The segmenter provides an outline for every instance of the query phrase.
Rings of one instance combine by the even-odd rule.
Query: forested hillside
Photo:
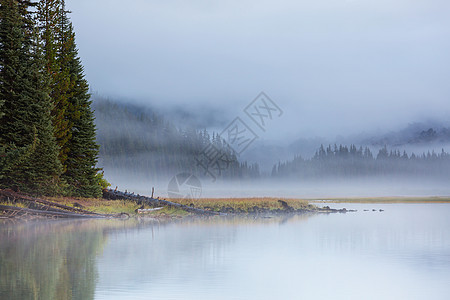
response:
[[[202,176],[209,176],[198,162],[198,159],[211,144],[222,153],[226,160],[221,163],[219,170],[217,164],[210,167],[215,168],[214,173],[218,178],[255,178],[259,176],[259,168],[257,164],[249,165],[245,162],[239,162],[239,160],[216,133],[211,134],[207,131],[190,128],[178,128],[170,120],[166,119],[156,112],[146,107],[112,101],[96,96],[94,102],[94,106],[98,131],[98,136],[97,140],[100,145],[100,163],[106,170],[118,169],[133,173],[137,175],[142,174],[153,178],[174,176],[178,172],[187,172]]]

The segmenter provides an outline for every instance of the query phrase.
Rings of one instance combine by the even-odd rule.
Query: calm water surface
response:
[[[220,218],[188,220],[170,223],[101,220],[37,222],[20,223],[0,222],[0,299],[450,299],[450,204],[338,204],[333,206],[359,209],[357,213],[303,216],[264,219],[244,218]]]

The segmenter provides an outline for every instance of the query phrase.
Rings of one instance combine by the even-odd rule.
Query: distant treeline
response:
[[[113,169],[134,173],[138,175],[144,173],[152,177],[162,177],[173,176],[180,172],[187,172],[201,176],[211,177],[212,174],[218,178],[254,178],[259,176],[259,167],[256,163],[250,165],[246,162],[241,162],[225,144],[218,134],[192,128],[179,128],[151,109],[135,105],[116,102],[96,96],[94,104],[98,134],[97,140],[100,145],[100,163],[106,170]],[[210,157],[211,161],[206,161],[204,157]],[[211,149],[219,151],[212,154]],[[204,168],[209,162],[208,169]]]
[[[450,155],[443,150],[439,153],[429,152],[418,155],[414,154],[408,155],[406,151],[390,150],[385,146],[379,150],[376,156],[372,154],[371,150],[367,147],[361,147],[340,145],[328,146],[326,149],[322,144],[311,159],[304,159],[300,156],[295,156],[293,160],[279,163],[273,167],[271,177],[293,177],[305,179],[317,179],[331,177],[339,178],[360,177],[383,176],[389,176],[393,175],[397,176],[429,178],[449,178],[450,172]]]

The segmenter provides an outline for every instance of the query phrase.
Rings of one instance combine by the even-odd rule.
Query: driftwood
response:
[[[0,190],[0,199],[10,201],[16,201],[29,202],[37,204],[42,204],[40,205],[51,207],[55,207],[69,211],[86,214],[101,215],[90,211],[78,208],[68,206],[41,199],[18,193],[8,189]]]
[[[102,218],[102,216],[87,215],[68,212],[60,212],[40,210],[24,208],[9,206],[0,205],[0,210],[13,217],[17,216],[32,215],[36,215],[48,217],[63,218]]]
[[[110,189],[104,189],[103,192],[103,198],[111,200],[125,200],[134,201],[138,203],[143,203],[154,206],[163,206],[174,207],[193,213],[203,215],[226,215],[225,213],[221,213],[202,209],[196,208],[165,200],[159,199],[155,199],[155,198],[132,194],[133,193],[123,192],[119,191]]]
[[[136,211],[138,214],[145,213],[149,212],[156,211],[163,209],[163,207],[156,207],[158,208],[144,209],[137,209]]]
[[[78,208],[76,208],[45,200],[29,196],[6,189],[7,190],[0,190],[0,200],[15,202],[19,200],[19,202],[31,204],[34,208],[23,208],[11,206],[0,205],[0,212],[3,212],[8,218],[17,216],[32,215],[38,215],[46,217],[65,218],[120,218],[124,216],[129,216],[126,214],[101,214]]]

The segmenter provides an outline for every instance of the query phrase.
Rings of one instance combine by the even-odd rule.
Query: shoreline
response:
[[[392,197],[357,197],[297,198],[258,197],[234,198],[171,199],[168,201],[164,199],[148,197],[114,190],[104,190],[103,198],[51,197],[34,197],[7,189],[0,191],[0,219],[69,218],[109,218],[113,219],[140,218],[167,219],[179,219],[187,217],[236,216],[249,215],[259,217],[313,213],[341,213],[354,212],[345,208],[337,209],[332,209],[327,206],[319,207],[320,204],[334,203],[391,204],[389,203],[416,204],[450,203],[450,197],[435,196],[423,197],[396,196]]]
[[[114,190],[103,190],[103,198],[47,197],[34,197],[26,194],[18,193],[10,189],[0,190],[0,219],[73,218],[108,218],[112,219],[135,218],[178,219],[190,216],[195,217],[208,217],[234,215],[278,215],[323,212],[327,213],[340,212],[347,212],[347,210],[323,209],[302,200],[294,200],[286,199],[286,201],[276,198],[256,198],[219,200],[202,202],[198,199],[176,199],[169,201],[164,199],[148,197]]]

